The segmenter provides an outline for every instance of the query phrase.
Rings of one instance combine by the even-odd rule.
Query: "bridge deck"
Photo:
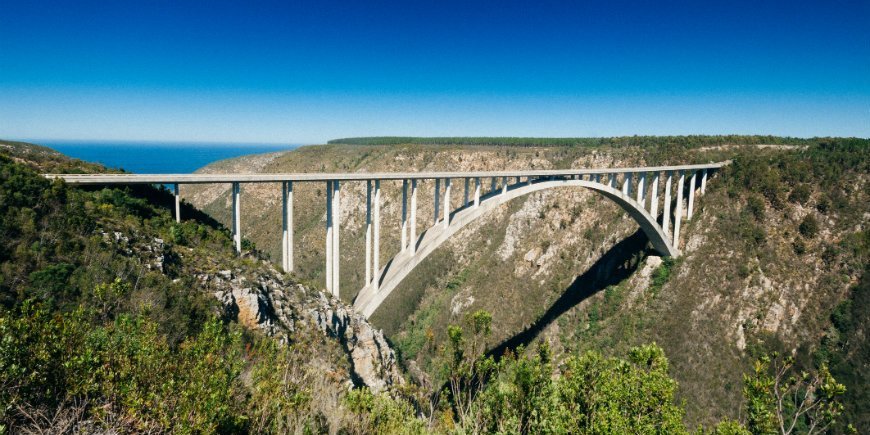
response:
[[[48,178],[60,178],[71,184],[193,184],[216,183],[256,183],[292,181],[296,182],[341,181],[437,179],[455,178],[531,177],[566,176],[593,174],[610,174],[697,170],[704,169],[716,169],[729,164],[727,162],[705,164],[623,168],[588,168],[549,170],[520,170],[461,172],[406,172],[372,173],[359,172],[355,173],[256,173],[224,174],[44,174]]]

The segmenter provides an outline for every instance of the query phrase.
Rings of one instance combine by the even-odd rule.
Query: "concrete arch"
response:
[[[534,192],[561,187],[583,187],[599,193],[616,203],[632,217],[646,234],[656,250],[664,256],[678,256],[679,252],[672,244],[656,220],[642,205],[615,188],[593,181],[569,179],[555,179],[520,183],[509,186],[506,191],[498,190],[481,197],[480,205],[476,207],[472,203],[457,209],[451,213],[449,225],[445,226],[442,221],[429,228],[414,241],[416,249],[409,249],[396,255],[377,273],[378,290],[369,284],[360,291],[353,304],[355,309],[366,317],[370,317],[406,276],[430,254],[466,225],[490,211],[511,200]]]

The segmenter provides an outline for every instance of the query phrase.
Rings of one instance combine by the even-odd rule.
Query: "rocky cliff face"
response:
[[[226,316],[253,330],[258,330],[285,343],[293,340],[298,329],[318,330],[325,338],[337,341],[343,349],[350,368],[350,376],[354,383],[365,385],[377,392],[405,383],[398,365],[397,357],[382,333],[341,301],[328,296],[324,293],[294,282],[262,260],[248,256],[242,259],[249,267],[244,267],[214,271],[195,259],[196,253],[181,246],[174,246],[159,238],[146,238],[118,231],[103,231],[102,236],[104,241],[112,246],[120,254],[140,261],[146,269],[165,274],[189,274],[194,276],[198,287],[213,294],[221,303]]]
[[[319,292],[291,282],[273,268],[269,267],[264,271],[253,276],[236,274],[231,270],[222,270],[215,274],[203,273],[197,275],[197,280],[205,287],[212,289],[216,298],[222,302],[227,312],[242,324],[284,341],[291,340],[300,321],[315,327],[325,335],[337,340],[348,355],[353,378],[377,392],[404,383],[395,354],[381,332],[340,301]]]

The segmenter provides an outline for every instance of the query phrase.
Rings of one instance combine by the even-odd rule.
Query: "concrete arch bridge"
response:
[[[651,167],[548,170],[521,170],[486,172],[236,174],[45,174],[50,178],[61,178],[72,184],[110,185],[115,184],[168,184],[174,186],[176,219],[180,221],[180,200],[178,185],[186,184],[228,183],[232,185],[232,230],[236,250],[241,252],[241,230],[240,219],[241,183],[280,183],[283,207],[282,266],[285,271],[293,271],[293,184],[301,182],[326,182],[325,288],[334,295],[339,295],[340,209],[341,184],[349,182],[365,182],[367,187],[365,237],[365,283],[353,303],[354,309],[369,318],[405,277],[430,254],[464,226],[512,199],[542,190],[561,187],[576,187],[590,189],[615,202],[635,220],[661,256],[680,256],[679,247],[681,222],[685,211],[686,220],[692,218],[696,197],[705,192],[708,177],[730,162],[706,164]],[[401,245],[400,249],[384,266],[380,266],[381,200],[381,181],[402,181]],[[422,180],[435,180],[433,225],[418,234],[417,203],[418,183]],[[459,208],[450,209],[454,181],[462,181],[463,199]]]

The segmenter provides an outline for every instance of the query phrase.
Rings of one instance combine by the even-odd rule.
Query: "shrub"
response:
[[[629,361],[603,357],[594,351],[569,359],[558,389],[559,408],[564,410],[563,418],[567,419],[565,426],[571,432],[581,432],[588,430],[604,433],[687,433],[682,421],[683,409],[675,402],[677,383],[667,375],[668,363],[661,348],[653,344],[631,349]]]
[[[530,358],[508,354],[502,359],[496,374],[480,397],[476,412],[476,418],[482,427],[482,432],[491,433],[514,433],[571,432],[564,425],[564,415],[556,414],[556,388],[559,384],[551,377],[552,367],[549,361],[549,351],[544,343],[535,355]]]
[[[832,245],[826,245],[822,253],[821,257],[823,261],[826,265],[831,266],[837,259],[840,253],[839,247]]]
[[[744,279],[748,277],[751,273],[752,271],[750,267],[746,264],[744,263],[740,263],[738,267],[738,271],[737,272],[739,277]]]
[[[257,249],[255,243],[250,240],[246,238],[242,238],[241,243],[241,249],[244,251],[254,251]]]
[[[251,372],[252,387],[248,407],[252,423],[251,430],[256,433],[289,433],[312,422],[307,421],[307,408],[312,398],[310,371],[302,359],[295,355],[297,351],[294,346],[281,346],[276,341],[267,338],[259,340],[254,348],[253,366]]]
[[[798,229],[801,235],[809,239],[815,237],[819,229],[819,225],[817,220],[814,216],[810,214],[805,217],[800,224]]]
[[[55,316],[43,305],[26,300],[17,311],[0,313],[0,426],[8,426],[15,420],[17,407],[29,409],[56,406],[68,391],[85,394],[93,389],[93,378],[100,365],[84,347],[88,329],[82,311],[76,311],[63,316]]]
[[[811,192],[809,186],[802,184],[795,187],[791,192],[788,198],[790,202],[799,204],[804,205],[809,199]]]
[[[75,266],[69,263],[61,262],[62,263],[52,264],[30,274],[29,278],[32,288],[45,300],[51,300],[56,297],[65,298],[69,289],[69,279],[75,270]]]
[[[822,196],[819,200],[816,206],[816,209],[821,213],[825,214],[829,211],[831,207],[831,203],[827,196]]]
[[[806,253],[807,248],[805,242],[801,239],[797,239],[793,242],[792,246],[794,251],[796,255],[802,255]]]
[[[757,195],[751,194],[747,199],[747,210],[755,219],[760,221],[764,219],[765,213],[765,205],[763,199]]]
[[[142,317],[123,315],[106,326],[92,326],[84,309],[65,314],[53,314],[42,305],[27,301],[18,313],[0,316],[0,395],[0,424],[12,426],[19,417],[17,409],[51,409],[66,400],[77,399],[94,403],[93,416],[99,419],[119,419],[130,425],[129,430],[152,431],[156,430],[189,433],[196,431],[209,432],[232,430],[242,426],[239,409],[241,359],[239,335],[227,333],[217,319],[206,322],[201,333],[184,341],[176,350],[169,346],[165,335],[158,333],[157,324]]]
[[[726,419],[718,423],[715,427],[713,431],[713,435],[752,435],[752,433],[742,425],[738,422]]]
[[[748,220],[749,219],[742,219],[738,228],[740,237],[752,248],[761,247],[765,242],[767,238],[767,233],[763,226]]]
[[[180,245],[186,245],[188,241],[186,235],[185,237],[184,231],[181,225],[176,223],[170,227],[170,242]]]
[[[130,284],[121,280],[120,278],[116,278],[112,283],[101,283],[95,286],[92,292],[93,304],[104,317],[107,317],[120,307],[132,289]]]
[[[662,263],[653,273],[649,289],[650,293],[654,295],[669,281],[675,262],[672,257],[664,257]]]
[[[385,393],[375,394],[368,389],[364,388],[351,390],[345,397],[344,401],[350,411],[359,416],[359,433],[398,434],[423,434],[425,429],[424,421],[415,417],[414,410],[410,404],[404,400],[391,397]]]

